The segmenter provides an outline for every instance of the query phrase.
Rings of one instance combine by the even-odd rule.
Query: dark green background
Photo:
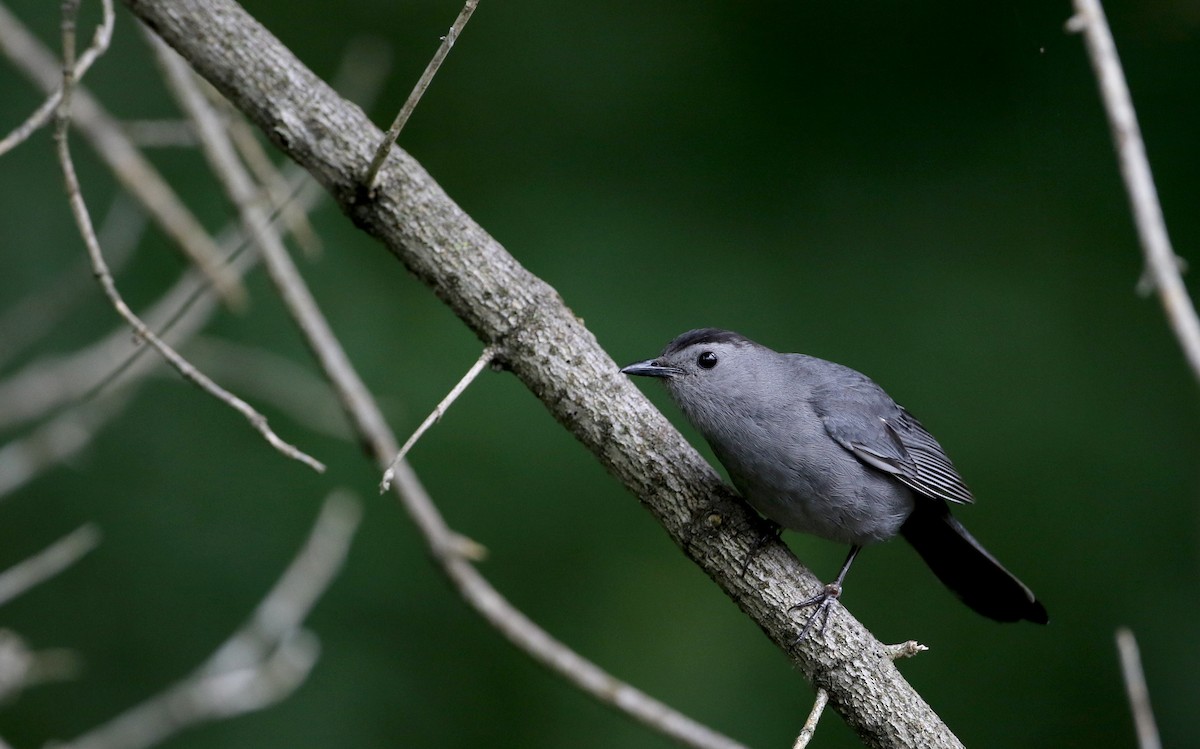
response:
[[[1050,626],[997,626],[956,603],[901,542],[869,550],[855,567],[843,602],[884,641],[919,640],[932,649],[900,667],[969,747],[1135,745],[1112,641],[1116,626],[1136,631],[1166,745],[1199,743],[1198,392],[1156,303],[1133,292],[1142,265],[1082,41],[1063,32],[1068,3],[483,2],[401,139],[473,218],[558,291],[620,363],[650,356],[678,331],[707,324],[737,329],[774,347],[832,358],[870,374],[939,436],[980,500],[958,516],[1045,600]],[[366,502],[365,522],[344,573],[310,620],[324,653],[309,681],[282,706],[173,738],[171,747],[666,747],[668,742],[583,697],[515,652],[462,605],[428,561],[416,533],[390,499],[375,496],[376,475],[354,444],[320,436],[264,404],[278,432],[330,464],[320,477],[270,451],[240,418],[169,375],[151,380],[84,454],[0,503],[0,566],[15,563],[86,520],[103,528],[104,545],[67,574],[1,610],[0,621],[39,647],[71,647],[87,665],[78,681],[35,688],[0,710],[0,735],[20,749],[72,737],[184,675],[243,620],[302,542],[322,497],[333,487],[351,486]],[[812,691],[785,659],[667,539],[651,519],[510,375],[486,374],[416,448],[411,459],[453,525],[492,550],[482,570],[537,622],[615,674],[754,747],[789,746],[811,705]],[[398,434],[406,436],[478,356],[479,343],[429,292],[327,203],[315,216],[327,251],[301,268]],[[1119,3],[1109,8],[1177,249],[1192,260],[1200,231],[1200,12],[1192,2]],[[366,34],[390,44],[394,67],[370,116],[388,124],[460,7],[456,2],[257,2],[247,6],[321,76],[331,77],[347,47]],[[0,162],[0,300],[6,308],[77,265],[84,251],[70,221],[47,131]],[[87,80],[121,118],[169,117],[174,110],[128,14],[121,12],[112,51]],[[259,270],[248,314],[220,314],[207,333],[276,352],[316,371]],[[232,216],[197,152],[165,150],[152,155],[211,228]],[[182,264],[154,230],[118,282],[138,307],[172,283]],[[35,354],[68,352],[117,324],[97,288]],[[6,62],[0,65],[0,130],[19,122],[39,98]],[[80,139],[75,140],[86,195],[99,216],[111,200],[112,180]],[[831,577],[845,549],[794,534],[787,540],[821,576]],[[55,37],[57,4],[22,0],[14,9],[48,41]],[[829,714],[814,746],[857,746],[855,736]],[[678,422],[660,391],[649,393]]]

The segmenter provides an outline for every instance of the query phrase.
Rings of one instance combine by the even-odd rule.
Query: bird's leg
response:
[[[739,574],[739,578],[744,578],[749,566],[751,562],[766,545],[772,541],[779,539],[782,533],[783,529],[781,525],[767,518],[768,532],[759,534],[746,554]]]
[[[852,564],[862,547],[858,545],[853,545],[834,582],[825,585],[822,591],[814,596],[789,607],[789,613],[807,607],[816,607],[806,622],[795,642],[799,642],[804,639],[819,617],[822,619],[819,631],[822,635],[828,623],[830,611],[834,603],[840,598],[843,582]]]

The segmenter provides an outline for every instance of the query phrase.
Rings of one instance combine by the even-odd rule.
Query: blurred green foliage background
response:
[[[980,500],[958,516],[1047,603],[1049,627],[995,625],[956,603],[901,541],[868,550],[853,570],[844,604],[884,641],[919,640],[932,648],[900,668],[968,746],[1135,746],[1112,639],[1115,627],[1128,624],[1138,636],[1165,745],[1200,744],[1200,597],[1197,391],[1157,304],[1134,293],[1142,265],[1082,41],[1064,32],[1069,3],[492,2],[484,0],[400,140],[470,214],[565,298],[620,364],[654,354],[676,332],[706,324],[734,328],[776,348],[816,354],[866,371],[937,433]],[[267,412],[279,433],[330,464],[322,477],[273,453],[236,415],[169,374],[151,379],[83,454],[0,501],[0,568],[16,563],[87,520],[103,529],[103,545],[69,572],[0,610],[0,621],[39,648],[70,647],[86,666],[78,680],[34,688],[0,709],[0,736],[19,749],[74,736],[185,675],[246,617],[302,542],[324,494],[348,486],[363,497],[367,516],[346,568],[311,620],[324,652],[308,683],[281,706],[174,737],[168,747],[664,747],[670,744],[571,690],[512,649],[456,599],[355,444],[318,433],[253,389],[240,391]],[[781,654],[678,551],[640,508],[510,375],[485,374],[413,452],[411,460],[454,526],[491,549],[482,571],[540,624],[616,675],[754,747],[789,746],[811,706],[812,691]],[[406,436],[479,355],[474,337],[387,253],[325,203],[314,217],[327,249],[301,268],[398,434]],[[1128,75],[1176,248],[1193,262],[1200,233],[1200,5],[1114,1],[1107,9]],[[456,2],[247,2],[246,7],[320,75],[331,77],[348,49],[370,37],[391,49],[391,71],[369,114],[386,127],[461,6]],[[47,130],[0,162],[0,305],[4,310],[84,265]],[[176,113],[128,13],[120,12],[113,47],[86,82],[120,118],[169,118]],[[270,351],[317,372],[259,269],[250,275],[251,309],[217,316],[205,336]],[[162,148],[151,156],[213,230],[232,215],[198,151]],[[38,359],[72,351],[118,325],[98,288],[90,287],[70,317],[0,378]],[[153,301],[183,269],[159,231],[151,230],[118,281],[135,308]],[[0,130],[8,131],[41,100],[8,62],[0,63]],[[86,195],[99,216],[113,199],[113,180],[79,137],[74,143]],[[822,577],[832,577],[845,549],[792,533],[787,541]],[[20,0],[11,8],[56,49],[57,4]],[[830,714],[813,746],[856,747],[858,740]],[[682,421],[656,388],[646,391],[677,422]]]

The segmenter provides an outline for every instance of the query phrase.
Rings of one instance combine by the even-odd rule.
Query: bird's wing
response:
[[[915,467],[915,471],[908,474],[897,474],[897,478],[914,490],[955,503],[968,504],[974,501],[972,494],[939,443],[921,424],[901,407],[899,417],[882,420],[886,427],[903,444]]]
[[[920,423],[875,385],[864,377],[865,382],[847,388],[843,381],[837,394],[827,391],[814,401],[824,407],[815,408],[828,434],[863,463],[894,476],[899,481],[918,493],[956,503],[966,504],[974,501],[972,494],[937,441]]]

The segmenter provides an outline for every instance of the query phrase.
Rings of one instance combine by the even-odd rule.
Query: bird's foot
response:
[[[808,618],[793,644],[797,644],[805,638],[820,618],[820,623],[817,632],[823,636],[829,620],[830,613],[834,605],[839,599],[842,592],[842,587],[839,581],[825,585],[821,592],[788,608],[789,614],[800,609],[815,607],[812,613]]]
[[[780,538],[783,530],[781,525],[772,520],[767,519],[768,531],[764,533],[760,533],[746,553],[739,574],[739,578],[744,578],[751,562],[765,546],[771,542]]]

